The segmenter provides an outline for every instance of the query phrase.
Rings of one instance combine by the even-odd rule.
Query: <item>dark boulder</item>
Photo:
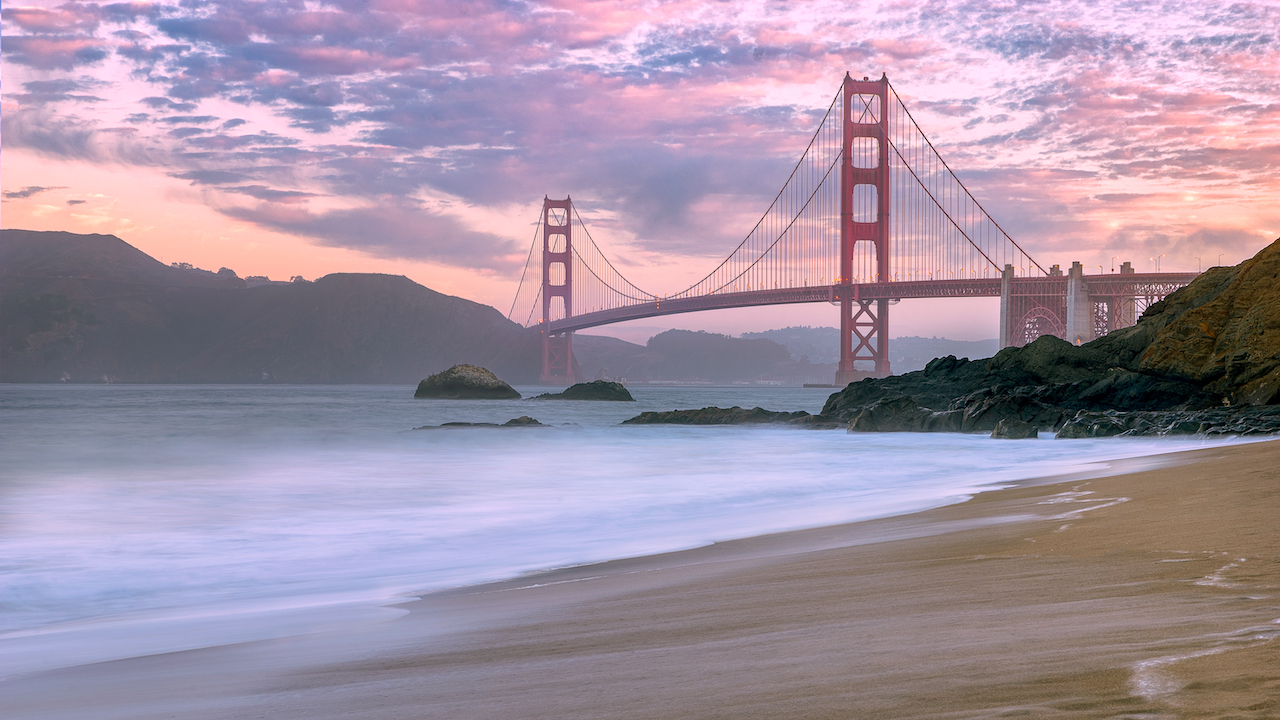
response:
[[[413,397],[418,398],[471,399],[521,399],[521,394],[487,369],[467,364],[459,364],[425,379],[420,382]]]
[[[505,427],[550,427],[529,416],[522,416],[510,420],[502,424],[492,423],[478,423],[454,421],[441,424],[437,426],[423,426],[414,429],[416,430],[448,429],[459,428],[465,428],[488,427],[496,428]]]
[[[634,401],[634,397],[630,393],[621,383],[602,380],[574,384],[561,393],[545,393],[532,398],[538,400],[549,400],[553,399],[568,400],[613,401]]]

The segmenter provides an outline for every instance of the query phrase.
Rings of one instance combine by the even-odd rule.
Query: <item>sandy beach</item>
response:
[[[0,687],[7,718],[996,718],[1280,718],[1280,442],[1264,442],[1113,463],[1092,473],[1040,481],[977,496],[968,502],[906,516],[729,542],[695,550],[559,570],[427,596],[406,605],[402,616],[335,632],[97,664],[8,679]]]

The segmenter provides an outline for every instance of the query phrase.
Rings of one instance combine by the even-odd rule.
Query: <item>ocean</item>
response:
[[[902,514],[955,502],[1017,480],[1062,473],[1096,462],[1206,446],[1204,438],[1001,441],[961,434],[865,434],[763,426],[707,427],[618,425],[640,411],[735,405],[818,412],[831,390],[769,387],[633,387],[637,403],[414,400],[411,386],[248,386],[0,385],[0,675],[303,633],[386,619],[401,611],[387,607],[424,592],[491,581],[550,568],[684,549],[728,539]],[[452,421],[501,423],[527,414],[552,427],[413,430]],[[523,387],[526,398],[546,389]]]

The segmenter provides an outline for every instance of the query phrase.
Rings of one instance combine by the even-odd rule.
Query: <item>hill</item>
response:
[[[769,339],[746,339],[702,331],[670,330],[654,336],[643,346],[610,337],[576,334],[574,338],[575,357],[586,377],[620,377],[632,381],[732,383],[739,382],[761,382],[799,385],[808,382],[830,382],[835,366],[814,365],[805,360],[796,362],[786,347]]]
[[[993,356],[999,349],[998,340],[960,341],[936,337],[903,336],[892,338],[889,344],[889,357],[893,373],[900,374],[923,369],[933,358],[955,355],[959,357],[984,358]],[[786,346],[794,360],[801,361],[805,358],[815,365],[830,364],[834,375],[834,367],[839,358],[839,329],[834,327],[795,326],[759,332],[743,333],[740,337],[748,339],[767,339]]]
[[[461,362],[485,366],[514,383],[536,382],[541,352],[537,337],[485,305],[435,292],[401,276],[369,274],[332,274],[315,281],[250,287],[229,271],[218,273],[166,266],[114,236],[3,229],[0,242],[0,382],[293,383],[415,383],[430,374]]]

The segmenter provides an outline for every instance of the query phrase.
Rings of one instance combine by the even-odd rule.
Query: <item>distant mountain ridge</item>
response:
[[[435,292],[399,275],[331,274],[313,282],[250,286],[235,276],[166,266],[114,236],[14,230],[0,232],[0,382],[289,383],[414,383],[457,362],[483,365],[514,383],[536,382],[540,359],[539,339],[489,306]]]
[[[889,358],[893,372],[900,374],[922,369],[934,358],[952,355],[974,359],[992,357],[999,349],[998,339],[962,341],[936,337],[903,336],[892,338],[889,344]],[[812,365],[835,364],[839,358],[839,329],[834,327],[795,326],[759,332],[743,333],[740,337],[750,339],[768,339],[786,346],[795,361],[800,361],[806,357]]]

